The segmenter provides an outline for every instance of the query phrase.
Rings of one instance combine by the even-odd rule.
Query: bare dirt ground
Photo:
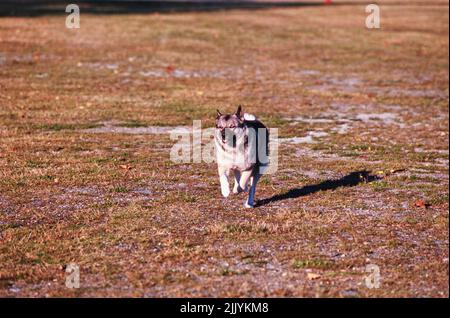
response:
[[[360,4],[198,12],[110,14],[82,14],[80,30],[65,29],[65,15],[0,16],[0,296],[50,297],[69,296],[126,296],[163,297],[186,296],[406,297],[449,297],[449,209],[448,1],[413,4],[406,0],[381,5],[382,29],[366,30],[364,6]],[[278,174],[263,177],[257,190],[258,207],[251,210],[243,208],[244,194],[221,198],[215,164],[173,164],[168,157],[174,141],[170,140],[167,127],[192,125],[192,120],[201,119],[204,127],[212,127],[216,108],[230,112],[240,103],[246,111],[256,114],[269,126],[279,128],[280,144]],[[68,289],[65,285],[65,266],[72,262],[81,266],[80,289]],[[367,264],[380,266],[381,288],[368,289],[364,282]]]

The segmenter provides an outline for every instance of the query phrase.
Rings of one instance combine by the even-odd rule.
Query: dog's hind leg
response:
[[[256,185],[259,180],[261,176],[261,174],[257,173],[251,177],[251,182],[248,199],[247,200],[245,204],[245,207],[248,208],[253,208],[254,206],[254,198],[256,190]]]
[[[244,190],[240,187],[240,183],[241,175],[240,171],[236,170],[234,172],[235,184],[234,182],[233,193],[235,193],[236,194],[241,192]]]

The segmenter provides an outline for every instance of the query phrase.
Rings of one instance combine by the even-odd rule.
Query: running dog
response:
[[[240,105],[234,114],[223,114],[217,109],[215,136],[215,141],[218,170],[221,188],[221,192],[224,197],[228,197],[230,193],[230,188],[228,178],[233,171],[235,181],[233,189],[233,193],[239,193],[247,190],[249,182],[250,186],[249,194],[244,206],[248,208],[254,207],[254,199],[256,188],[256,184],[268,166],[269,162],[269,151],[268,147],[269,139],[269,133],[267,127],[253,115],[243,113]]]

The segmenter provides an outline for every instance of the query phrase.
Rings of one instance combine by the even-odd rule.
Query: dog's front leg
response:
[[[224,168],[220,168],[219,166],[219,177],[221,188],[221,192],[224,197],[228,197],[230,193],[230,189],[228,179],[229,174],[229,170]]]

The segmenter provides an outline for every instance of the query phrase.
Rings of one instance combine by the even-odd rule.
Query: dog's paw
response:
[[[238,194],[242,192],[244,192],[244,190],[239,186],[233,188],[233,192],[234,194]]]
[[[254,208],[254,204],[250,204],[247,202],[245,202],[244,207],[247,208]]]
[[[222,188],[221,191],[223,197],[227,198],[230,194],[230,190],[227,188]]]

